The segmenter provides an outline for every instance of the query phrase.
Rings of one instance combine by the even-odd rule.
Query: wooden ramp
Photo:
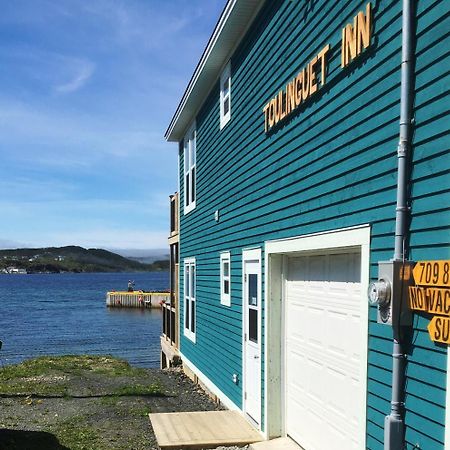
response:
[[[161,413],[148,414],[159,445],[162,450],[200,449],[215,448],[219,446],[229,446],[236,445],[240,446],[260,441],[262,440],[262,436],[247,422],[241,414],[235,411],[209,411],[203,412]]]

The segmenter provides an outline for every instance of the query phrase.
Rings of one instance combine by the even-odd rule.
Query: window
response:
[[[231,297],[230,293],[231,289],[231,260],[229,252],[225,252],[220,255],[220,285],[221,283],[220,292],[220,301],[222,305],[231,306]]]
[[[196,312],[196,278],[195,259],[191,258],[192,259],[185,259],[184,264],[184,334],[195,343]]]
[[[195,208],[196,192],[196,128],[194,123],[189,130],[184,139],[184,212],[185,214]]]
[[[249,340],[255,343],[258,343],[258,274],[250,273],[248,276],[247,286],[248,292],[248,336]]]
[[[231,115],[231,78],[230,61],[223,71],[220,78],[220,130],[230,121]]]

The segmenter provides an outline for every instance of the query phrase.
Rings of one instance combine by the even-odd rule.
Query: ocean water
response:
[[[28,358],[46,355],[85,354],[108,354],[127,359],[133,366],[146,367],[158,367],[160,350],[159,338],[162,327],[162,315],[159,309],[150,310],[107,308],[105,304],[106,292],[110,290],[126,290],[128,279],[135,280],[135,289],[150,290],[166,290],[169,285],[169,274],[165,272],[145,273],[41,274],[17,275],[0,275],[0,339],[3,343],[3,347],[0,351],[0,365],[14,364]]]

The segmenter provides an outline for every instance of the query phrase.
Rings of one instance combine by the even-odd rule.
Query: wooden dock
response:
[[[166,292],[151,292],[135,291],[131,292],[121,291],[112,291],[106,293],[106,307],[113,307],[140,308],[144,309],[149,308],[158,308],[162,306],[160,304],[170,300],[170,293]]]

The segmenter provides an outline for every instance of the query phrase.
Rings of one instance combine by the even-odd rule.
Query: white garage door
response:
[[[306,450],[347,450],[364,448],[365,411],[366,384],[363,377],[366,355],[361,341],[363,332],[367,333],[367,323],[361,324],[362,308],[367,308],[367,303],[363,301],[361,290],[360,252],[306,256],[290,258],[286,292],[286,432]]]

